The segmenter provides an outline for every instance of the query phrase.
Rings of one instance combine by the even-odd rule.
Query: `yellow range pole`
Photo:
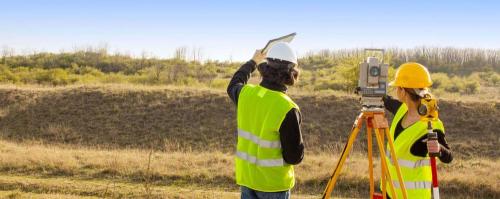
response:
[[[332,192],[337,180],[339,176],[344,163],[350,151],[359,131],[363,121],[363,113],[361,113],[357,118],[354,123],[353,128],[348,140],[346,147],[345,147],[340,160],[337,164],[336,168],[334,170],[331,178],[328,183],[326,188],[323,194],[323,199],[328,198],[330,198],[331,192]]]
[[[381,158],[381,164],[383,168],[383,169],[387,175],[391,190],[392,196],[394,196],[393,199],[397,199],[397,195],[396,195],[394,186],[391,175],[388,170],[385,160],[386,159],[385,152],[383,145],[383,141],[381,139],[380,132],[378,128],[375,128],[375,133],[378,144],[380,154]],[[406,199],[405,197],[404,199]]]
[[[370,188],[370,198],[373,198],[374,192],[374,184],[373,169],[373,165],[372,146],[372,128],[368,127],[368,124],[367,127],[367,136],[368,152],[369,170]]]
[[[389,136],[389,130],[390,129],[386,128],[384,130],[387,137],[388,137],[388,141],[390,148],[391,157],[396,169],[397,175],[401,190],[402,190],[403,198],[406,199],[407,197],[406,187],[403,180],[399,164],[397,160],[397,157],[395,153],[395,149],[393,141]]]

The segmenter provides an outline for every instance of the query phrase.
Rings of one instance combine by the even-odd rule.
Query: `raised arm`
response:
[[[238,71],[236,71],[231,80],[227,88],[227,92],[232,101],[236,104],[237,104],[238,97],[240,92],[242,88],[248,81],[252,72],[255,71],[257,64],[263,61],[265,57],[265,55],[261,53],[261,51],[260,50],[256,50],[252,59],[241,66]]]

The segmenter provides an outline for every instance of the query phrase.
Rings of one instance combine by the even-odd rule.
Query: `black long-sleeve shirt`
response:
[[[450,163],[453,159],[452,153],[450,148],[445,138],[445,133],[440,130],[435,130],[438,135],[438,141],[441,145],[441,149],[439,158],[441,162],[446,163]],[[425,140],[427,139],[427,135],[424,135],[415,142],[410,149],[411,153],[416,156],[425,157],[428,153],[427,146]],[[385,108],[390,112],[395,115],[398,110],[403,103],[394,99],[390,96],[387,96],[383,98]],[[403,119],[399,120],[394,133],[394,142],[400,134],[404,129],[401,123]]]
[[[280,139],[282,150],[282,154],[284,161],[288,164],[298,164],[302,161],[304,154],[304,146],[302,138],[300,126],[301,124],[301,112],[293,107],[286,115],[279,129],[280,135]],[[251,60],[241,66],[239,70],[234,74],[227,88],[227,92],[232,101],[237,105],[240,92],[243,87],[248,81],[252,72],[256,69],[256,63]],[[287,88],[285,85],[278,84],[267,79],[263,79],[260,85],[268,89],[282,92],[286,92]]]

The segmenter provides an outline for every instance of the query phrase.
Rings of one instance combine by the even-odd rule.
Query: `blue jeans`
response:
[[[241,199],[289,199],[290,197],[290,190],[279,192],[262,192],[254,190],[244,186],[241,186]]]

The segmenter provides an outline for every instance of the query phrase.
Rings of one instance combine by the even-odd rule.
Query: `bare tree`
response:
[[[201,61],[202,59],[202,49],[199,47],[193,47],[192,50],[192,61]]]
[[[179,47],[177,48],[176,49],[174,54],[174,58],[180,60],[186,60],[187,47]]]
[[[160,82],[161,75],[164,70],[165,70],[166,66],[165,64],[159,62],[155,64],[153,68],[153,74],[155,82]]]
[[[146,51],[142,51],[141,56],[141,58],[139,64],[139,69],[142,69],[146,67],[146,63],[148,58],[148,53]]]
[[[13,56],[14,52],[13,48],[11,48],[6,45],[2,46],[2,53],[1,51],[2,58],[2,62],[5,66],[6,65],[6,61],[7,57],[9,57]]]

